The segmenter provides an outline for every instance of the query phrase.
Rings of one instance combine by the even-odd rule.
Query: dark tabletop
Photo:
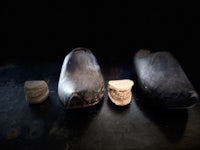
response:
[[[18,149],[23,150],[54,149],[58,150],[77,149],[165,149],[196,149],[200,148],[200,103],[191,108],[176,110],[156,110],[142,104],[135,93],[135,84],[132,90],[133,96],[130,104],[123,107],[118,107],[113,104],[108,97],[106,91],[104,96],[100,103],[94,106],[86,108],[74,110],[66,110],[58,98],[57,87],[62,62],[53,62],[33,63],[29,62],[25,63],[9,63],[1,64],[0,69],[0,149]],[[30,104],[26,102],[24,94],[24,82],[27,80],[44,80],[48,83],[49,89],[49,97],[42,104]],[[134,80],[132,65],[126,63],[112,64],[101,64],[102,71],[106,84],[109,79],[132,78]]]

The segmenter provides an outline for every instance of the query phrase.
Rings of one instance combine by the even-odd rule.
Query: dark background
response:
[[[77,0],[61,2],[57,0],[53,2],[46,1],[34,2],[36,1],[0,1],[0,98],[0,149],[19,149],[23,150],[28,149],[70,149],[77,148],[124,149],[141,149],[199,149],[200,125],[200,107],[199,102],[196,107],[186,110],[162,111],[146,107],[135,97],[129,106],[124,108],[115,107],[106,94],[101,104],[85,110],[67,112],[60,102],[57,93],[57,85],[62,62],[67,53],[77,47],[86,47],[92,50],[100,63],[103,63],[103,71],[106,82],[117,77],[124,78],[129,78],[132,73],[132,66],[134,54],[140,49],[148,49],[154,52],[159,51],[169,51],[175,56],[199,94],[200,95],[200,78],[199,67],[200,61],[199,57],[200,25],[199,20],[200,16],[198,4],[192,4],[188,2],[170,3],[135,2],[120,1],[116,0],[100,1],[79,1]],[[36,79],[43,79],[47,81],[50,90],[49,97],[44,103],[37,105],[29,105],[25,100],[23,88],[25,80],[34,80]],[[135,95],[135,89],[133,91]]]
[[[199,62],[199,35],[200,31],[198,22],[200,15],[198,11],[198,5],[186,3],[160,3],[144,2],[138,3],[123,1],[82,1],[74,0],[70,2],[66,1],[62,2],[57,1],[53,2],[45,1],[37,3],[35,2],[21,2],[17,1],[1,4],[1,25],[0,32],[1,42],[0,46],[1,54],[0,56],[1,62],[30,61],[38,62],[43,61],[62,60],[69,51],[76,47],[86,47],[92,50],[95,54],[99,61],[109,62],[116,61],[122,62],[125,61],[132,61],[134,53],[138,50],[144,48],[153,51],[171,51],[180,62],[186,72],[197,85],[196,79],[199,75],[195,68]]]

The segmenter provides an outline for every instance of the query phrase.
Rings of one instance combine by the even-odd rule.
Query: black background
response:
[[[175,56],[199,94],[200,96],[199,63],[200,20],[199,5],[186,2],[158,3],[147,2],[123,1],[116,0],[108,1],[82,1],[75,0],[62,2],[57,0],[53,2],[47,1],[12,1],[0,2],[0,77],[1,81],[0,92],[1,96],[0,139],[0,147],[5,146],[12,149],[16,148],[23,149],[67,149],[75,147],[95,147],[108,148],[137,147],[158,149],[175,148],[191,148],[199,147],[199,127],[200,123],[199,116],[200,112],[199,105],[193,109],[162,112],[152,109],[145,108],[139,101],[133,101],[130,107],[120,108],[114,107],[107,97],[97,108],[92,108],[87,111],[73,112],[66,112],[61,106],[56,93],[58,80],[62,62],[67,53],[77,47],[86,47],[93,51],[100,63],[105,63],[104,73],[107,81],[118,75],[117,70],[120,68],[124,71],[124,75],[128,75],[132,73],[129,67],[118,67],[116,69],[115,62],[121,64],[125,62],[132,64],[134,54],[140,49],[148,49],[152,51],[169,51]],[[50,97],[46,102],[40,105],[32,106],[27,104],[24,99],[23,86],[24,80],[35,79],[40,79],[42,78],[48,80],[50,91]],[[11,134],[14,135],[13,139],[3,140]],[[8,65],[11,63],[19,63],[19,65]],[[55,131],[53,135],[50,134],[52,130]]]
[[[198,5],[185,3],[161,3],[143,2],[139,3],[123,1],[82,1],[74,0],[62,2],[58,1],[52,2],[48,1],[36,2],[23,2],[17,1],[1,4],[1,28],[0,32],[1,42],[0,47],[1,53],[0,60],[4,62],[9,62],[25,60],[32,61],[36,61],[62,60],[69,51],[76,47],[86,47],[92,50],[100,61],[132,61],[134,53],[140,49],[148,49],[152,51],[169,51],[174,54],[184,68],[186,72],[191,73],[197,78],[198,74],[195,68],[199,62],[199,35],[200,31],[198,22],[200,15],[198,12]]]

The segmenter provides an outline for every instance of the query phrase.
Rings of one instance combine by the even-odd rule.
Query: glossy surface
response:
[[[66,55],[62,65],[58,85],[58,94],[61,101],[66,108],[67,109],[75,109],[79,108],[88,107],[98,104],[101,100],[103,96],[105,90],[104,81],[100,66],[99,65],[94,54],[93,54],[91,50],[81,47],[80,47],[73,49],[71,52]]]
[[[0,149],[40,150],[49,149],[59,150],[70,149],[143,149],[199,149],[200,145],[199,141],[200,137],[200,106],[199,102],[195,107],[189,109],[165,111],[154,110],[147,106],[143,105],[137,97],[134,86],[132,90],[134,96],[130,104],[124,107],[118,107],[113,104],[108,97],[106,91],[102,102],[93,107],[84,109],[67,111],[60,102],[57,92],[57,87],[60,70],[62,62],[52,62],[50,63],[28,63],[2,64],[0,67],[0,122]],[[23,86],[24,80],[37,80],[46,80],[49,86],[49,98],[42,104],[31,105],[27,103],[24,96]],[[132,78],[132,66],[129,64],[102,64],[102,68],[105,79],[105,83],[111,79]]]

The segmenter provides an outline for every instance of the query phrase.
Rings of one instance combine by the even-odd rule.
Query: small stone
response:
[[[110,80],[108,83],[108,95],[110,99],[115,105],[122,106],[128,105],[131,101],[132,97],[132,93],[131,91],[132,87],[134,84],[134,82],[132,80],[128,79],[121,79],[119,80]]]
[[[40,103],[41,103],[45,100],[46,100],[49,94],[49,91],[48,86],[46,82],[42,80],[31,80],[29,81],[25,81],[24,86],[25,97],[27,102],[35,104]]]

